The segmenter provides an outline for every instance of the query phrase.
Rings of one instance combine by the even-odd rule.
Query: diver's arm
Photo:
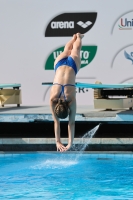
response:
[[[60,122],[58,118],[57,117],[54,112],[55,104],[51,99],[50,101],[50,106],[53,118],[54,122],[54,126],[55,138],[56,142],[60,142]]]
[[[52,114],[54,121],[54,128],[55,138],[57,150],[58,152],[58,150],[62,152],[62,151],[66,150],[65,146],[61,143],[60,136],[60,122],[58,118],[57,117],[54,112],[55,104],[51,99],[50,102],[50,106]]]
[[[72,102],[71,102],[69,106],[70,110],[69,116],[68,131],[68,145],[66,146],[67,150],[70,149],[71,145],[72,146],[74,138],[75,130],[75,122],[76,108],[76,99],[74,98]]]

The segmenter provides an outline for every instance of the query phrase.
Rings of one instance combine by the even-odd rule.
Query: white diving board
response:
[[[124,83],[120,84],[97,84],[85,83],[81,83],[77,82],[76,84],[75,82],[75,86],[78,88],[85,88],[100,89],[117,89],[122,88],[120,89],[129,88],[133,88],[133,84],[128,83],[122,84]],[[44,85],[49,85],[50,86],[51,85],[52,87],[53,83],[51,82],[45,82],[41,84]]]
[[[76,86],[77,87],[91,88],[94,89],[117,89],[122,88],[120,89],[129,88],[133,88],[133,84],[127,84],[129,83],[125,84],[98,84],[84,83],[77,83]]]

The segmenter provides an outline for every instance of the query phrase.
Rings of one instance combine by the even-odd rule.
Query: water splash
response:
[[[65,154],[63,158],[63,155],[60,155],[60,157],[57,157],[53,159],[47,159],[44,161],[36,165],[31,167],[32,169],[36,169],[40,170],[48,168],[51,169],[58,169],[67,168],[77,164],[79,162],[77,161],[72,159],[71,160],[69,156],[67,159]]]
[[[90,144],[91,140],[95,134],[98,129],[100,125],[101,124],[98,125],[91,130],[86,133],[82,138],[82,144],[74,145],[73,144],[72,150],[77,151],[83,152],[89,144]]]
[[[51,169],[57,169],[68,168],[72,166],[77,164],[79,162],[75,160],[70,158],[71,157],[67,154],[68,155],[64,154],[54,154],[52,155],[48,158],[46,158],[46,159],[42,161],[42,159],[40,162],[35,165],[31,166],[31,168],[36,170]]]
[[[78,164],[79,160],[79,159],[82,155],[83,152],[90,143],[93,136],[94,136],[100,125],[101,124],[99,124],[91,130],[86,133],[82,138],[82,144],[77,144],[72,146],[71,150],[73,151],[77,151],[77,154],[68,154],[66,155],[65,153],[61,154],[55,154],[53,158],[53,155],[52,157],[40,162],[40,163],[30,168],[39,170],[48,168],[51,169],[58,169],[67,168],[75,165]]]
[[[81,156],[82,156],[83,152],[90,143],[93,136],[94,136],[100,125],[101,124],[98,125],[91,130],[86,133],[82,138],[82,144],[74,145],[73,146],[73,147],[75,151],[79,151],[80,152],[76,155],[74,160],[77,162]]]

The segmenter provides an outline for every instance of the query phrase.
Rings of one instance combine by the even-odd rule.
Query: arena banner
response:
[[[76,33],[78,33],[78,32],[83,34],[90,30],[93,26],[96,20],[97,14],[96,12],[90,12],[88,13],[84,12],[80,12],[78,13],[64,13],[57,16],[52,19],[48,25],[45,32],[45,37],[54,37],[61,36],[59,37],[68,36],[66,37],[71,36]]]
[[[22,91],[22,105],[49,105],[50,86],[42,86],[42,82],[52,82],[55,74],[54,69],[54,61],[63,50],[65,45],[75,33],[79,32],[85,35],[82,41],[82,48],[80,53],[81,59],[81,68],[76,77],[76,82],[94,83],[98,80],[105,84],[115,84],[120,83],[133,82],[133,44],[132,40],[133,30],[133,12],[132,8],[133,2],[132,0],[125,1],[117,0],[108,1],[104,0],[99,0],[99,3],[95,0],[82,1],[78,0],[71,1],[71,7],[68,1],[62,3],[62,0],[53,1],[51,6],[51,1],[29,0],[30,1],[20,0],[0,0],[0,11],[1,15],[0,20],[0,25],[1,29],[0,36],[0,75],[0,83],[20,83]],[[93,105],[93,89],[81,88],[76,88],[77,105]]]

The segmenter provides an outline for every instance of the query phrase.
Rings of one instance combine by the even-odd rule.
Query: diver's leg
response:
[[[77,36],[78,35],[74,34],[71,40],[68,42],[67,43],[65,46],[64,51],[71,51],[73,49],[73,45],[76,40]]]
[[[81,62],[80,56],[80,52],[82,45],[82,38],[85,36],[79,33],[75,34],[77,35],[77,38],[73,45],[73,48],[71,52],[71,55],[70,55],[74,60],[78,69],[79,70]]]
[[[68,42],[67,43],[64,48],[64,50],[56,59],[54,63],[54,67],[57,63],[57,62],[64,58],[69,56],[71,53],[72,47],[73,49],[73,44],[76,40],[77,37],[76,34],[74,34],[71,40]]]

